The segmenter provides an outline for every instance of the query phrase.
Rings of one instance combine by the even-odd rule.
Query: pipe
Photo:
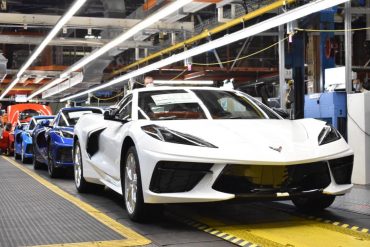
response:
[[[297,0],[278,0],[271,4],[251,12],[241,17],[234,19],[233,20],[220,25],[210,30],[205,30],[201,33],[191,38],[160,51],[152,54],[136,62],[122,68],[113,72],[112,75],[116,75],[126,71],[132,68],[158,57],[184,47],[191,44],[208,37],[214,34],[218,33],[235,26],[239,24],[252,19],[256,17],[276,9],[288,4],[295,2]]]

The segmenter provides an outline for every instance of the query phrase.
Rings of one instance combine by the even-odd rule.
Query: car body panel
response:
[[[48,163],[48,155],[50,155],[55,167],[73,167],[73,162],[72,157],[73,139],[74,125],[66,124],[65,117],[63,114],[67,114],[75,112],[80,112],[93,110],[102,113],[102,111],[100,108],[92,107],[72,107],[68,108],[62,108],[56,116],[53,122],[48,126],[44,126],[35,130],[34,137],[35,143],[34,147],[35,153],[35,158],[38,162],[46,164]]]
[[[33,150],[32,146],[33,144],[32,140],[32,136],[38,121],[46,120],[50,120],[50,121],[54,119],[54,116],[47,116],[42,115],[38,116],[35,116],[30,119],[28,123],[24,125],[23,129],[15,130],[14,135],[15,136],[14,141],[14,152],[17,154],[22,156],[27,159],[32,159],[33,157]]]
[[[143,195],[145,203],[178,203],[216,201],[234,199],[237,193],[226,193],[216,190],[212,187],[228,165],[257,166],[271,167],[276,166],[295,167],[301,164],[310,165],[319,162],[326,162],[326,166],[330,166],[329,161],[352,156],[353,152],[343,138],[324,145],[319,145],[318,138],[326,123],[322,121],[311,119],[294,120],[272,119],[215,119],[209,118],[210,114],[206,112],[207,119],[180,120],[157,120],[139,119],[138,94],[142,92],[160,90],[175,90],[179,88],[170,88],[163,87],[154,89],[144,89],[134,90],[130,100],[124,100],[114,108],[123,109],[131,100],[132,111],[127,122],[106,119],[102,116],[88,115],[81,117],[75,128],[75,137],[79,140],[84,168],[84,178],[90,182],[104,184],[122,195],[121,180],[121,168],[125,154],[122,152],[125,141],[130,140],[134,143],[138,154],[142,183]],[[157,193],[150,189],[156,167],[163,161],[203,164],[212,164],[211,168],[193,188],[189,191],[165,193]],[[143,131],[142,126],[158,126],[177,132],[194,136],[211,144],[216,147],[188,145],[162,141],[157,139]],[[351,188],[351,184],[338,185],[332,178],[330,185],[320,191],[331,195],[344,194]],[[101,129],[98,140],[98,150],[91,156],[86,152],[90,133]],[[275,197],[284,197],[284,193],[276,193]],[[205,88],[202,90],[221,90],[213,88]],[[238,91],[227,90],[234,93],[239,95]],[[259,108],[258,104],[253,106]],[[245,96],[247,101],[249,96]]]
[[[4,124],[9,123],[11,126],[10,130],[4,130],[2,137],[0,140],[0,148],[3,152],[7,151],[9,154],[14,152],[14,131],[16,126],[18,122],[21,123],[27,122],[29,117],[40,115],[52,115],[52,111],[49,106],[38,104],[28,103],[26,104],[20,104],[12,105],[8,106],[7,111],[6,123],[2,123]]]

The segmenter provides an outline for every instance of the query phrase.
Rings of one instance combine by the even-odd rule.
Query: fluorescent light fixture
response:
[[[73,65],[61,74],[61,78],[66,77],[72,72],[76,71],[80,69],[87,64],[104,54],[112,48],[117,46],[131,38],[136,34],[144,29],[149,27],[154,24],[161,19],[171,14],[186,5],[192,2],[192,0],[177,0],[167,5],[138,23],[134,26],[116,38],[99,49],[95,51],[88,56],[82,59]]]
[[[57,78],[50,82],[45,86],[41,88],[27,97],[27,100],[30,100],[38,95],[44,91],[51,88],[52,87],[66,80],[66,78]]]
[[[114,47],[117,46],[131,38],[137,33],[154,24],[161,19],[167,16],[181,8],[193,0],[177,0],[171,3],[160,9],[156,12],[140,22],[116,38],[99,49],[96,50],[89,55],[82,59],[77,62],[71,66],[60,75],[60,78],[67,78],[71,73],[80,69],[89,63],[102,55]],[[29,96],[28,99],[29,100],[48,89],[56,85],[62,81],[59,80],[54,80],[46,86]]]
[[[40,82],[44,80],[44,77],[39,77],[35,78],[33,83],[35,84],[39,84]]]
[[[28,68],[42,52],[48,44],[58,33],[63,27],[71,18],[81,7],[87,0],[76,0],[70,8],[65,14],[65,15],[60,18],[54,27],[45,38],[37,48],[33,52],[31,56],[21,68],[18,72],[16,78],[3,93],[0,97],[0,99],[4,98],[9,91],[18,83],[19,79]]]
[[[0,98],[0,99],[4,99],[3,98],[14,86],[15,85],[20,81],[20,78],[16,77],[11,84],[11,85],[6,88],[6,90],[5,90]],[[12,85],[13,83],[13,87]]]
[[[214,82],[209,80],[155,80],[152,82],[156,85],[213,85]]]
[[[61,99],[62,102],[82,96],[111,86],[134,77],[138,76],[174,63],[203,53],[246,38],[290,22],[309,15],[316,12],[344,3],[350,0],[317,0],[299,7],[274,17],[259,23],[223,37],[206,43],[199,46],[167,58],[116,78],[104,84],[84,91]]]

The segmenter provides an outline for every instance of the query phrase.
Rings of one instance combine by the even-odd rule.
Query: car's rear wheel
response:
[[[76,188],[78,192],[83,193],[89,192],[98,187],[100,186],[98,185],[88,182],[84,179],[83,172],[83,164],[82,159],[81,148],[78,140],[75,141],[74,152],[74,179]]]
[[[37,160],[35,153],[34,149],[35,150],[34,146],[32,146],[33,150],[33,157],[32,161],[34,170],[38,170],[42,168],[43,164]]]
[[[25,156],[23,146],[22,144],[21,149],[21,159],[22,163],[27,163],[28,161],[27,157],[26,159]]]
[[[13,155],[14,153],[14,159],[16,160],[20,159],[20,155],[16,153],[15,149]],[[10,151],[8,151],[10,149],[7,149],[7,154],[8,156],[10,153]]]
[[[335,198],[335,196],[327,195],[321,195],[323,196],[311,197],[303,197],[293,198],[292,201],[297,208],[302,211],[307,212],[321,211],[328,207],[334,202]]]
[[[51,178],[56,178],[60,176],[60,168],[59,170],[56,166],[55,168],[54,160],[52,156],[52,150],[51,143],[49,143],[48,148],[48,173]]]
[[[121,178],[125,205],[129,216],[131,220],[136,221],[144,221],[150,218],[156,214],[160,214],[162,209],[161,205],[156,205],[148,204],[144,203],[143,196],[141,177],[140,170],[140,166],[136,149],[134,146],[131,146],[125,156],[123,168],[124,168],[123,174],[123,179]]]

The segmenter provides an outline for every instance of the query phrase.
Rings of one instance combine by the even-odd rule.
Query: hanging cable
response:
[[[169,80],[172,81],[177,79],[185,73],[188,69],[183,70],[180,74],[179,74],[173,78]]]
[[[114,99],[123,95],[124,94],[123,90],[122,92],[112,97],[108,98],[100,98],[94,95],[90,96],[100,101],[108,101]]]
[[[219,64],[218,62],[212,63],[194,63],[193,61],[192,65],[205,66],[215,65],[224,64],[232,63],[233,62],[242,60],[256,55],[272,48],[276,46],[281,42],[283,42],[289,39],[289,36],[286,37],[276,42],[271,45],[253,53],[239,58],[227,61],[221,61]]]

